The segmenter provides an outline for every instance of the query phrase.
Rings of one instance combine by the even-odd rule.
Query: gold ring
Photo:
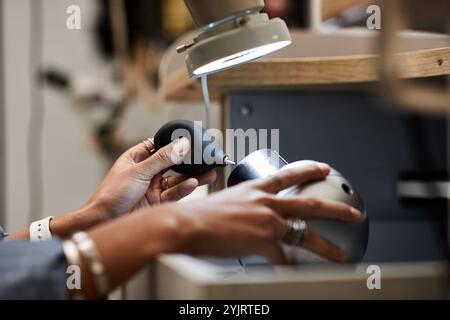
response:
[[[169,189],[169,177],[163,177],[161,184],[161,187],[163,191],[167,191],[165,190]]]

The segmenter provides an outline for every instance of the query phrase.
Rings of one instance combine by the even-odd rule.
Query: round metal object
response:
[[[340,173],[333,168],[326,179],[301,186],[295,186],[282,191],[277,195],[280,197],[287,197],[298,195],[312,197],[327,200],[337,201],[345,203],[359,210],[363,213],[363,217],[361,221],[357,223],[346,223],[337,221],[321,219],[311,220],[307,221],[308,227],[320,235],[349,253],[350,257],[350,262],[357,263],[362,261],[368,244],[369,230],[369,220],[363,200],[353,185]],[[251,154],[238,163],[230,175],[228,181],[228,186],[232,186],[248,180],[267,178],[281,170],[296,166],[303,166],[309,162],[314,163],[314,161],[300,161],[289,164],[277,153],[271,150],[260,150]],[[290,246],[284,246],[285,251],[291,263],[310,263],[325,262],[325,260],[301,248],[297,248]],[[246,259],[246,264],[261,263],[261,259]]]

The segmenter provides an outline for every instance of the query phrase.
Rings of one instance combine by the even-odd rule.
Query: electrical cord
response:
[[[32,75],[31,79],[30,98],[30,110],[27,143],[27,165],[29,181],[29,218],[31,222],[40,219],[43,213],[44,201],[43,167],[42,158],[43,136],[45,113],[43,90],[40,89],[36,78],[39,72],[43,58],[43,43],[44,39],[43,32],[43,13],[42,0],[34,0],[30,2],[30,37],[29,60]]]
[[[6,227],[6,170],[6,129],[5,125],[6,125],[5,117],[6,113],[4,85],[5,76],[4,75],[4,67],[5,67],[3,50],[4,46],[4,27],[0,26],[0,93],[0,101],[1,105],[0,110],[0,175],[0,230],[2,226]],[[0,0],[0,16],[3,16],[4,12],[4,3]]]
[[[205,75],[201,77],[201,83],[203,96],[205,108],[204,110],[205,112],[205,120],[206,128],[207,130],[211,129],[211,109],[209,92],[208,87],[208,80],[207,75]]]
[[[203,75],[201,78],[201,83],[202,91],[204,102],[205,108],[204,106],[206,126],[205,128],[208,130],[211,129],[211,104],[208,86],[208,75]],[[242,258],[239,257],[238,260],[240,266],[242,270],[246,271],[246,265]],[[208,193],[211,193],[212,190],[211,185],[208,185]]]

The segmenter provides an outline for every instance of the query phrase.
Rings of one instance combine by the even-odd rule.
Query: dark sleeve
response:
[[[32,243],[28,241],[0,241],[0,299],[56,299],[60,300],[64,299],[68,299],[68,291],[66,285],[66,264],[61,242],[58,239],[45,242],[37,243]]]
[[[3,229],[1,225],[0,228],[0,241],[3,240],[6,235],[5,231]]]

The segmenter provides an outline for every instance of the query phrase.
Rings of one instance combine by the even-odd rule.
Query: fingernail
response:
[[[190,143],[188,139],[184,137],[179,139],[174,142],[170,157],[171,157],[171,162],[174,164],[181,164],[184,159],[188,153],[190,149]]]
[[[355,219],[360,220],[362,217],[362,213],[358,210],[352,207],[351,209],[351,213]]]
[[[320,168],[323,173],[328,173],[330,169],[330,166],[328,164],[324,163],[318,163],[318,167]]]
[[[184,137],[182,137],[176,141],[174,145],[174,149],[173,149],[179,156],[183,157],[189,152],[190,148],[190,143],[188,139]]]

